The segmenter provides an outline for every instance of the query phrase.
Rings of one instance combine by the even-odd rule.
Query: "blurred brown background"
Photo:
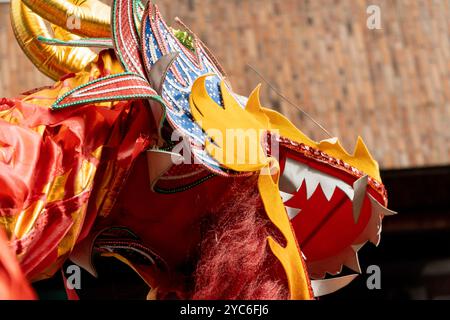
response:
[[[169,22],[177,15],[209,46],[224,66],[236,91],[248,95],[261,80],[246,64],[253,65],[291,100],[301,106],[334,135],[339,137],[351,152],[358,135],[363,136],[375,158],[379,160],[383,168],[400,168],[448,164],[450,160],[450,143],[448,126],[450,118],[450,1],[445,0],[249,0],[160,0],[156,2]],[[9,23],[9,4],[0,4],[0,96],[15,96],[26,89],[52,83],[32,66],[15,42]],[[297,110],[291,107],[265,86],[263,92],[263,101],[267,105],[280,110],[294,121],[306,133],[316,139],[327,138],[320,130]],[[367,26],[367,6],[380,5],[382,30],[369,30]]]
[[[351,151],[358,135],[363,137],[372,153],[384,169],[382,175],[390,196],[390,207],[400,212],[398,216],[385,220],[382,244],[377,250],[369,246],[361,253],[363,269],[368,264],[379,264],[383,271],[383,290],[372,292],[367,291],[364,275],[336,296],[354,299],[374,298],[403,299],[450,298],[450,4],[449,0],[155,0],[169,22],[177,15],[210,47],[226,70],[236,92],[246,95],[262,80],[246,66],[251,64],[288,98],[301,106],[342,142]],[[16,96],[25,90],[52,83],[29,62],[16,43],[9,24],[9,4],[0,4],[0,96]],[[313,123],[281,99],[265,85],[263,91],[263,102],[288,116],[307,134],[317,140],[327,138]],[[381,10],[381,30],[370,30],[367,26],[367,7],[377,4]]]

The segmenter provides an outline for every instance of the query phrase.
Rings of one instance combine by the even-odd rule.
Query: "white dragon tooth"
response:
[[[293,194],[297,192],[300,188],[305,178],[305,175],[307,171],[307,166],[301,163],[287,157],[282,177],[280,179],[280,189],[284,192]]]
[[[282,177],[280,180],[280,190],[288,194],[292,194],[297,192],[305,181],[306,186],[307,196],[308,201],[317,189],[319,183],[323,192],[328,201],[330,201],[337,187],[345,193],[350,200],[353,200],[354,196],[354,191],[352,187],[343,181],[324,173],[314,169],[304,164],[287,157]]]
[[[380,234],[376,233],[378,234],[372,236],[370,240],[370,242],[376,246],[377,247],[378,247],[381,241],[381,237]]]
[[[349,185],[341,180],[340,180],[322,172],[309,168],[309,172],[314,175],[319,182],[324,193],[328,200],[330,200],[337,186],[341,190],[352,200],[354,195],[353,188]],[[328,198],[330,190],[332,192],[331,197]]]
[[[346,257],[346,261],[344,263],[345,266],[358,273],[361,274],[362,271],[360,266],[359,261],[358,255],[355,251],[351,250],[349,250]]]
[[[308,171],[306,179],[308,198],[314,193],[317,187],[317,183],[320,184],[322,190],[326,198],[330,201],[337,187],[341,190],[352,200],[354,195],[354,191],[352,187],[343,181],[324,173],[308,167]]]
[[[378,214],[379,218],[378,222],[376,225],[376,232],[374,232],[371,236],[370,241],[377,247],[378,247],[381,241],[382,223],[382,218],[381,214]]]
[[[289,207],[285,206],[287,213],[291,221],[292,220],[301,212],[301,209]]]
[[[307,171],[305,179],[307,192],[307,199],[309,200],[312,196],[316,190],[319,184],[319,180],[317,179],[315,174],[311,171]]]
[[[328,201],[331,201],[331,199],[333,195],[336,188],[336,186],[325,185],[325,187],[321,184],[322,189],[324,194]]]
[[[372,231],[369,235],[369,241],[375,245],[377,247],[379,246],[381,239],[381,216],[379,213],[373,212],[372,215],[373,216],[375,217],[372,226]]]
[[[386,208],[375,199],[371,194],[367,193],[368,196],[371,202],[371,212],[369,220],[366,227],[362,233],[358,237],[355,241],[355,243],[362,243],[368,241],[372,243],[376,246],[378,246],[380,242],[381,238],[382,222],[382,218],[385,216],[391,216],[397,213],[394,212]]]
[[[362,208],[366,194],[367,187],[368,181],[368,177],[369,176],[365,175],[354,182],[353,186],[354,192],[354,196],[352,205],[354,222],[356,224],[358,223]]]
[[[285,203],[291,199],[292,199],[294,195],[292,194],[287,193],[282,191],[280,191],[280,195],[283,201],[283,203]]]
[[[393,211],[388,209],[384,206],[371,195],[369,194],[369,198],[371,202],[372,210],[372,216],[369,222],[373,224],[372,231],[369,235],[370,242],[372,242],[375,246],[379,246],[381,240],[382,224],[382,218],[385,216],[392,216],[398,214]]]
[[[360,244],[356,244],[352,245],[352,248],[354,252],[358,253],[361,249],[367,242],[367,241],[365,242]]]
[[[311,286],[315,297],[319,297],[333,293],[341,289],[346,286],[354,280],[358,275],[350,275],[331,279],[319,280],[311,280]]]
[[[353,200],[354,196],[354,191],[352,187],[344,182],[336,179],[336,185],[339,189],[345,193],[350,200]]]
[[[310,261],[306,261],[309,273],[310,271],[311,278],[316,279],[322,279],[328,274],[333,276],[341,273],[344,265],[357,272],[361,273],[361,272],[357,255],[353,248],[349,246],[344,249],[344,250],[335,256],[329,257],[323,260]]]
[[[376,211],[380,213],[384,216],[392,216],[398,214],[397,212],[390,210],[377,201],[373,196],[369,194],[369,199],[371,200],[372,208],[373,211]]]
[[[332,183],[324,182],[320,182],[321,187],[324,194],[328,201],[330,201],[333,195],[336,188],[336,185]]]

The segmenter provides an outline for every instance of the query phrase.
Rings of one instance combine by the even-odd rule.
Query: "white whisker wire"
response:
[[[246,65],[254,72],[268,85],[270,89],[274,91],[277,95],[291,106],[295,108],[303,114],[309,119],[325,133],[329,138],[333,138],[334,136],[329,133],[331,132],[328,131],[317,121],[308,113],[298,106],[292,102],[287,98],[268,81],[260,72],[258,72],[256,68],[249,64]]]

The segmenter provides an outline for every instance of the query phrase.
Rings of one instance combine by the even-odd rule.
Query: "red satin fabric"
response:
[[[41,279],[52,275],[67,257],[75,244],[88,234],[97,216],[108,214],[134,159],[152,143],[152,119],[147,106],[144,102],[127,102],[119,103],[110,108],[90,105],[54,112],[46,107],[27,103],[17,99],[13,100],[2,99],[0,105],[0,225],[7,229],[10,243],[19,259],[24,274],[31,280]]]
[[[21,269],[14,253],[9,247],[6,236],[0,228],[0,300],[32,300],[37,298],[34,292],[31,288]]]

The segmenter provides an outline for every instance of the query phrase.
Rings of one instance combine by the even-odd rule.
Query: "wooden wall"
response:
[[[246,66],[251,63],[288,97],[308,112],[334,135],[339,136],[345,146],[351,151],[358,135],[363,136],[373,154],[384,168],[400,168],[450,164],[450,0],[172,0],[155,0],[169,21],[177,15],[198,34],[222,62],[236,91],[247,95],[262,80]],[[0,96],[13,96],[25,89],[51,83],[34,69],[15,43],[10,29],[7,5],[0,5]],[[291,118],[305,132],[316,139],[327,138],[313,123],[264,86],[263,97],[265,104],[280,110]],[[382,30],[369,30],[366,24],[367,16],[366,9],[371,3],[381,7]]]
[[[0,6],[0,97],[14,97],[21,93],[32,88],[50,84],[54,81],[41,74],[27,58],[19,46],[16,41],[10,25],[9,12],[9,4],[1,3]]]

